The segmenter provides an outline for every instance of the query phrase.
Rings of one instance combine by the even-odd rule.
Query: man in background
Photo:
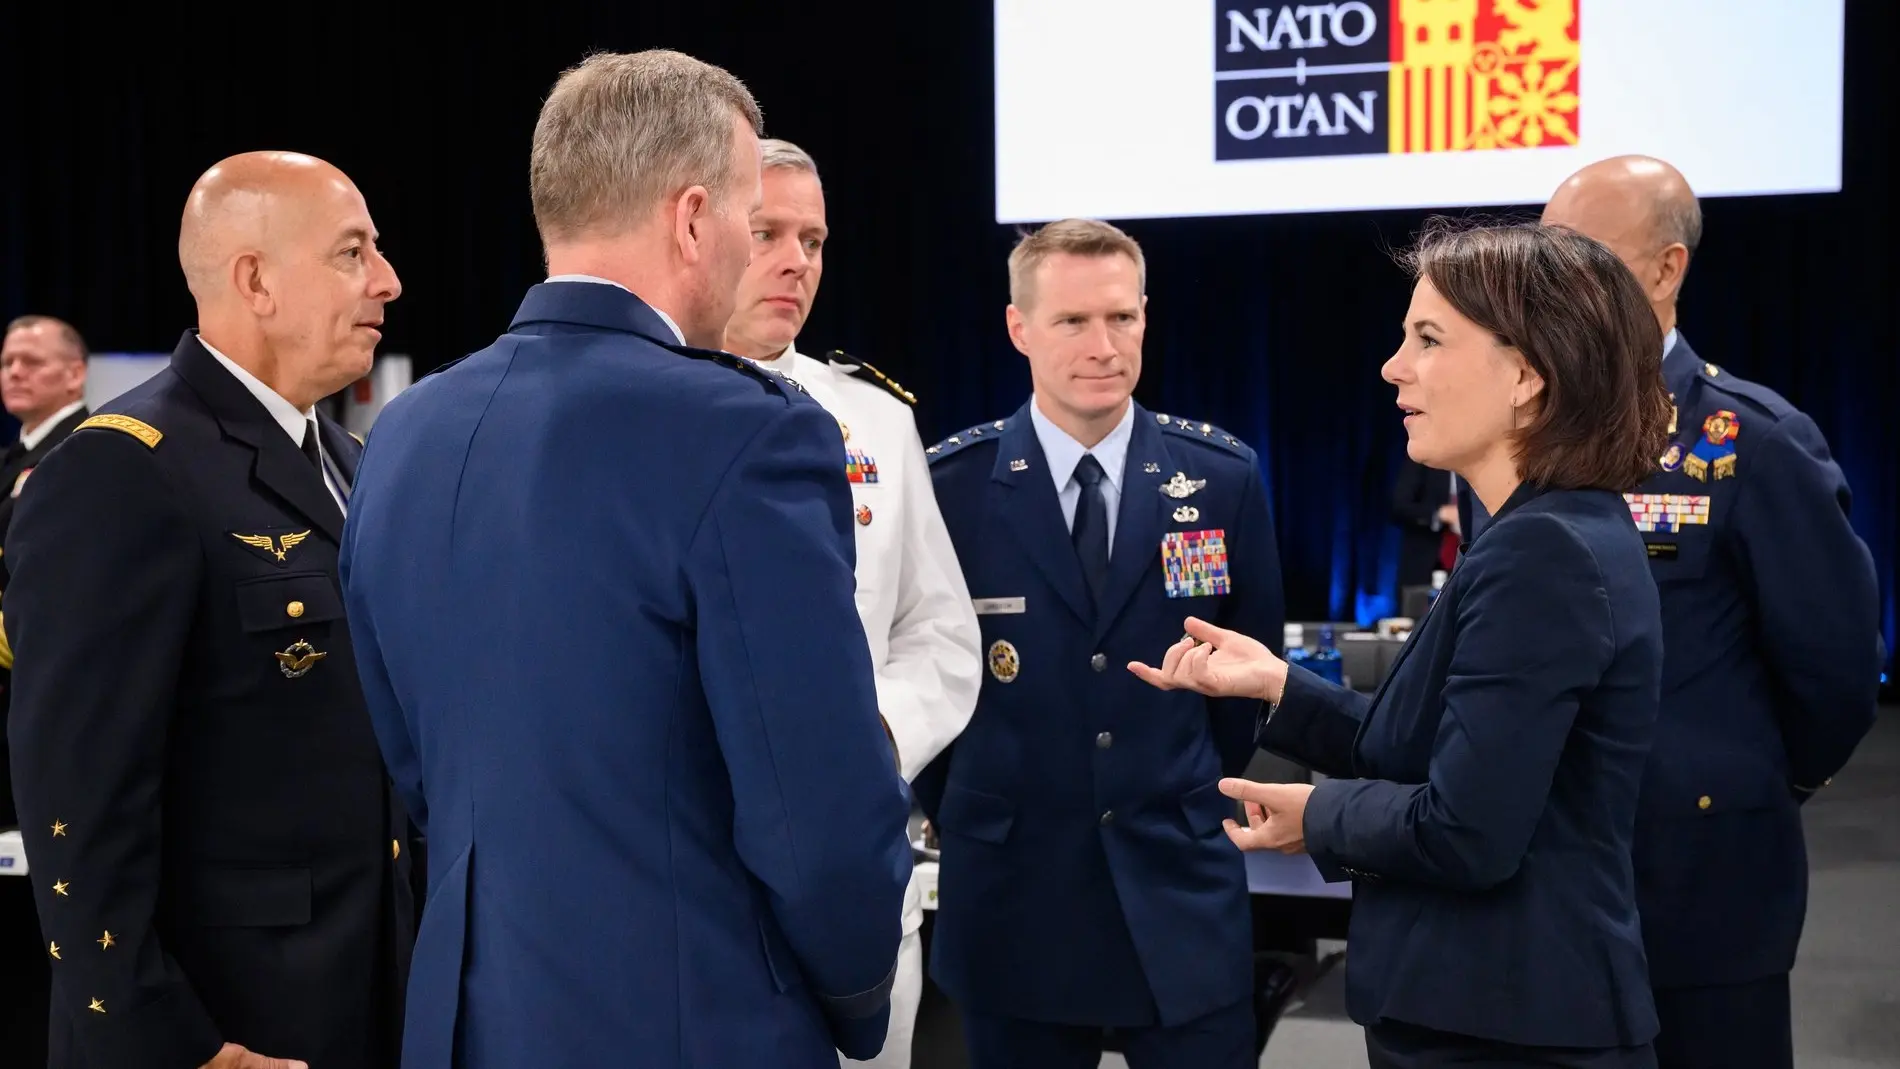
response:
[[[879,715],[873,668],[852,595],[852,504],[835,421],[786,379],[718,349],[753,247],[748,217],[760,200],[759,107],[732,74],[674,51],[595,55],[562,76],[541,108],[530,160],[531,198],[551,277],[528,292],[504,337],[399,393],[379,417],[354,496],[342,573],[372,717],[390,769],[428,838],[429,890],[410,993],[403,1067],[676,1065],[837,1069],[839,1051],[866,1059],[884,1044],[910,858],[904,789]]]
[[[930,974],[962,1009],[973,1069],[1093,1069],[1112,1028],[1132,1068],[1248,1069],[1257,1064],[1250,909],[1244,863],[1220,830],[1233,809],[1217,789],[1221,775],[1238,775],[1251,760],[1258,702],[1218,701],[1150,689],[1122,666],[1178,640],[1188,615],[1259,635],[1281,635],[1284,613],[1278,550],[1254,451],[1216,426],[1135,405],[1146,322],[1145,261],[1135,241],[1113,225],[1080,219],[1055,222],[1022,239],[1009,258],[1008,336],[1028,361],[1034,395],[1015,414],[971,427],[928,449],[936,491],[979,615],[988,673],[969,727],[918,781],[918,795],[941,837],[941,892]]]
[[[8,411],[21,423],[20,437],[0,458],[0,548],[18,498],[33,468],[88,415],[83,401],[88,354],[81,334],[69,323],[49,316],[27,315],[11,321],[0,336],[0,394]],[[15,1053],[24,1064],[44,1064],[49,975],[48,960],[38,944],[38,927],[30,888],[24,880],[0,879],[0,976],[8,977],[15,995],[0,1003],[0,1033],[18,1037]],[[4,735],[10,697],[12,657],[0,629],[0,830],[17,824],[12,791],[9,756]],[[7,559],[0,550],[0,614],[4,613]]]
[[[369,371],[386,307],[401,291],[360,191],[334,166],[301,154],[258,151],[222,160],[194,184],[181,219],[178,256],[199,313],[165,369],[86,419],[34,472],[9,531],[5,629],[17,657],[10,737],[15,788],[53,989],[49,1064],[56,1069],[294,1069],[308,1065],[394,1069],[412,921],[403,808],[392,795],[365,711],[337,583],[336,555],[360,445],[314,405]]]
[[[828,233],[824,195],[815,161],[800,147],[781,140],[762,141],[762,203],[751,215],[753,257],[739,288],[734,316],[725,329],[725,348],[798,382],[836,419],[842,441],[837,458],[851,484],[856,525],[856,604],[870,646],[879,707],[905,779],[912,780],[961,733],[973,711],[982,671],[976,616],[930,482],[929,469],[911,410],[915,397],[875,368],[837,353],[825,361],[800,353],[794,345],[819,288]],[[903,934],[884,1050],[868,1063],[882,1069],[909,1069],[916,1012],[922,989],[922,894],[914,872],[904,902]]]
[[[88,352],[82,336],[70,323],[48,316],[27,315],[9,322],[0,345],[0,395],[8,412],[20,422],[20,438],[0,457],[0,542],[4,539],[18,497],[35,465],[88,415],[83,399],[86,385]],[[5,588],[4,556],[0,554],[0,589]]]
[[[1809,872],[1799,806],[1841,769],[1874,721],[1879,672],[1878,595],[1872,556],[1849,524],[1850,491],[1816,424],[1775,392],[1702,359],[1677,329],[1677,297],[1703,228],[1697,200],[1682,174],[1664,161],[1632,155],[1593,163],[1566,180],[1547,204],[1542,220],[1581,231],[1617,252],[1647,292],[1665,335],[1663,372],[1677,409],[1671,439],[1652,478],[1629,498],[1661,594],[1666,651],[1661,711],[1643,790],[1634,855],[1644,934],[1661,1031],[1655,1043],[1661,1069],[1773,1069],[1793,1066],[1789,980],[1804,922]]]

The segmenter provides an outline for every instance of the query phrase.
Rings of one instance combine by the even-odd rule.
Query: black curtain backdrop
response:
[[[732,69],[759,95],[770,133],[800,142],[820,161],[833,230],[825,278],[803,348],[842,348],[881,366],[920,395],[919,420],[927,440],[1012,411],[1028,393],[1027,370],[1004,336],[1005,262],[1015,231],[995,224],[991,9],[981,1],[918,6],[848,3],[462,5],[426,17],[420,10],[307,8],[282,25],[260,23],[250,9],[205,5],[142,25],[31,1],[0,6],[0,316],[42,311],[75,321],[98,352],[168,350],[193,315],[173,254],[179,208],[194,177],[224,154],[267,147],[317,153],[347,170],[364,191],[406,290],[390,312],[385,351],[411,354],[420,372],[493,339],[542,269],[526,192],[528,142],[540,100],[560,71],[591,49],[679,48]],[[1386,501],[1404,438],[1379,367],[1397,343],[1410,288],[1390,259],[1426,215],[1421,211],[1125,222],[1150,258],[1151,321],[1139,399],[1151,408],[1218,423],[1260,450],[1277,517],[1289,604],[1296,617],[1369,619],[1392,610],[1397,540]],[[1894,646],[1897,471],[1893,413],[1900,398],[1893,267],[1894,13],[1890,4],[1851,0],[1848,13],[1844,190],[1840,195],[1706,200],[1706,239],[1685,286],[1682,327],[1705,357],[1781,391],[1823,427],[1855,489],[1855,522],[1880,563],[1888,647]],[[1142,152],[1131,115],[1128,156]]]

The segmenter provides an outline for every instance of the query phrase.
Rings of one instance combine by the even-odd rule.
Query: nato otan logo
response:
[[[1214,49],[1216,160],[1234,160],[1575,146],[1580,132],[1580,0],[1350,0],[1346,3],[1244,6],[1217,0]]]

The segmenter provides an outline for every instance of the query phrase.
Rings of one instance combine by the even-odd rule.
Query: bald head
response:
[[[233,259],[246,253],[278,253],[308,223],[312,205],[323,200],[362,200],[353,183],[339,170],[323,160],[293,152],[261,151],[232,156],[211,167],[195,183],[185,204],[179,238],[180,264],[192,293],[201,302],[216,299],[229,281],[226,271]]]
[[[394,270],[376,248],[377,233],[361,193],[346,174],[323,160],[293,152],[261,151],[232,156],[211,167],[193,185],[181,216],[179,262],[198,307],[201,338],[302,407],[367,373],[381,330],[384,305],[401,293]]]
[[[1620,156],[1593,163],[1570,176],[1554,193],[1543,212],[1543,223],[1571,228],[1606,245],[1636,274],[1656,311],[1665,333],[1675,325],[1675,304],[1689,260],[1700,241],[1702,225],[1698,201],[1684,176],[1670,164],[1648,156]]]

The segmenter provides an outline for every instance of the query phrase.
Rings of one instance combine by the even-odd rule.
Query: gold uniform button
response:
[[[1702,810],[1706,810],[1710,808],[1712,804],[1711,798],[1706,795],[1702,795],[1697,802],[1698,808]]]
[[[289,602],[286,608],[287,615],[291,618],[299,618],[305,613],[305,606],[303,602],[294,600]]]
[[[400,841],[392,839],[392,860],[400,858]]]

